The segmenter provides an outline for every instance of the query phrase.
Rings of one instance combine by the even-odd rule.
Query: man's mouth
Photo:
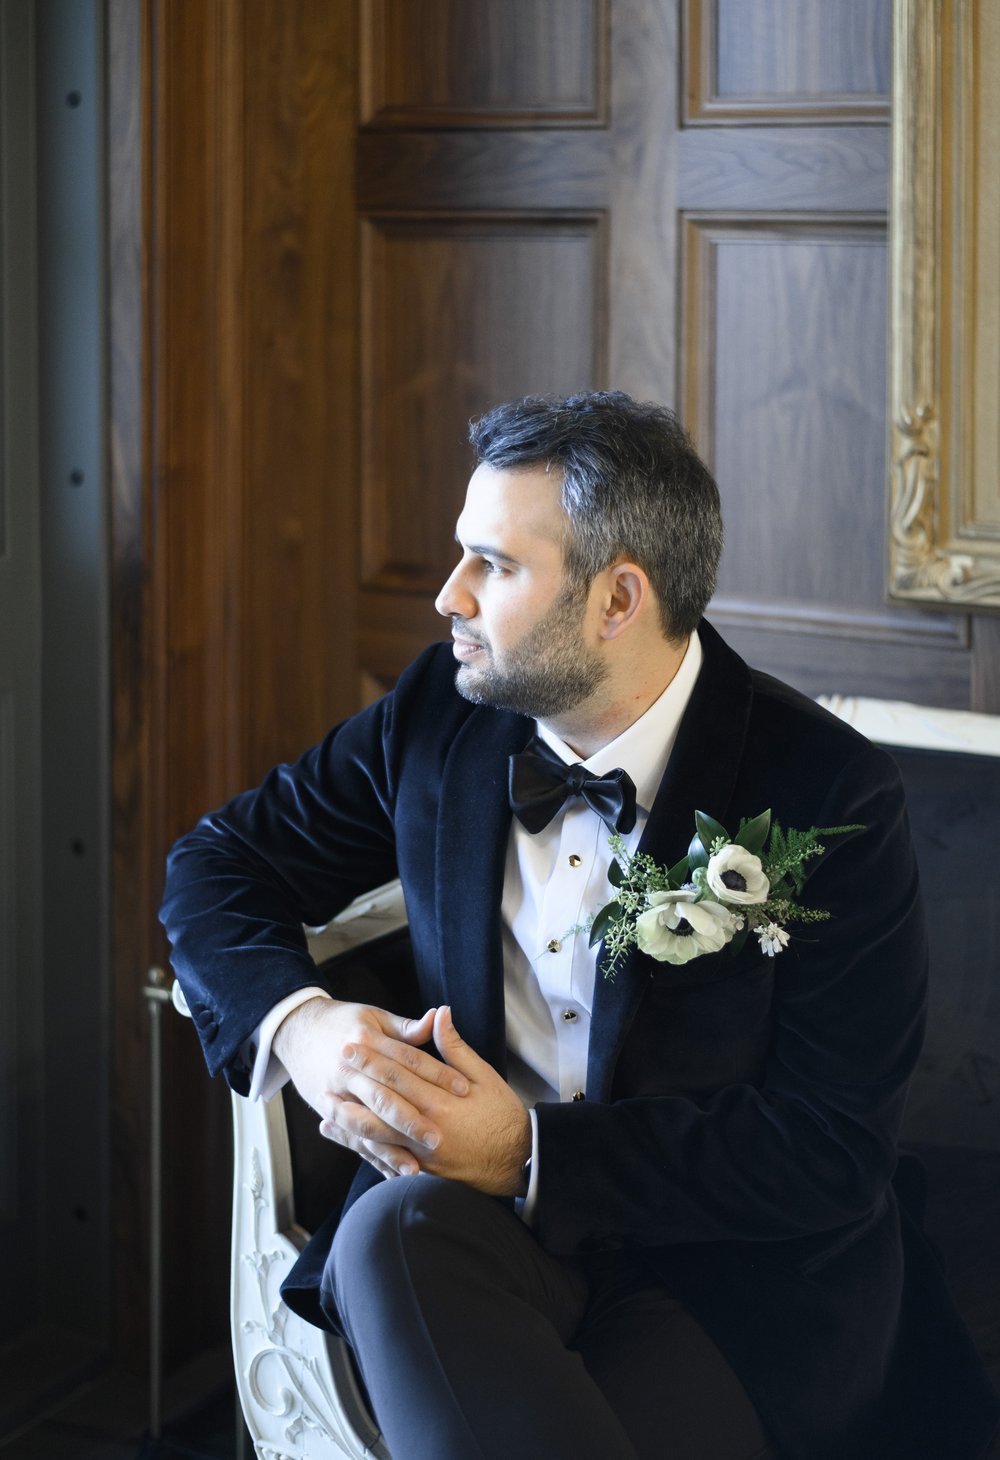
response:
[[[456,658],[468,659],[483,651],[485,647],[481,642],[453,634],[453,651]]]
[[[460,621],[453,620],[452,634],[453,642],[453,652],[457,658],[470,658],[488,648],[485,642],[468,633]]]

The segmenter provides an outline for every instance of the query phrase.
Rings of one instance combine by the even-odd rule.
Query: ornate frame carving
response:
[[[896,0],[894,14],[893,146],[891,187],[889,596],[892,601],[946,608],[1000,609],[1000,317],[1000,204],[991,174],[1000,124],[1000,11],[987,0]]]
[[[258,1460],[391,1460],[356,1383],[343,1340],[327,1334],[293,1314],[280,1299],[279,1287],[308,1238],[292,1219],[291,1162],[282,1099],[254,1103],[232,1093],[235,1146],[231,1323],[236,1383],[244,1416]]]

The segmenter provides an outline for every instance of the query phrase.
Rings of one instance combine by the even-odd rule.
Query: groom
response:
[[[323,1134],[364,1158],[346,1208],[317,1232],[285,1290],[293,1308],[348,1337],[394,1460],[493,1457],[851,1460],[974,1460],[988,1441],[997,1406],[924,1241],[894,1195],[897,1132],[923,1029],[926,957],[916,872],[897,775],[891,759],[786,686],[748,669],[701,618],[714,586],[722,536],[717,487],[670,412],[613,392],[502,405],[471,426],[477,464],[455,532],[461,559],[436,600],[453,640],[424,652],[386,698],[333,730],[320,745],[202,822],[172,852],[163,916],[209,1064],[241,1091],[268,1097],[288,1076],[319,1116]],[[751,938],[675,965],[633,950],[614,972],[580,929],[611,898],[609,832],[669,868],[687,851],[697,808],[733,831],[768,807],[785,829],[855,825],[810,864],[801,902],[831,918],[796,928],[786,949]],[[326,922],[355,896],[401,876],[424,1012],[419,1020],[342,1000],[317,982],[301,926]],[[691,923],[674,920],[674,936],[695,938]]]

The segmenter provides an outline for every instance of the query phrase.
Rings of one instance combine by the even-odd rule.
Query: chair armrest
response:
[[[304,1460],[391,1460],[361,1395],[345,1342],[309,1324],[290,1311],[281,1300],[279,1288],[308,1237],[294,1221],[291,1162],[282,1100],[254,1102],[232,1095],[235,1149],[231,1313],[235,1374],[242,1409],[259,1456],[296,1456]]]
[[[242,1409],[259,1457],[294,1456],[303,1460],[391,1460],[359,1387],[346,1343],[295,1316],[280,1299],[280,1286],[309,1237],[298,1219],[316,1220],[343,1198],[351,1171],[343,1167],[357,1159],[317,1137],[312,1111],[305,1122],[296,1120],[296,1150],[300,1190],[295,1193],[288,1118],[282,1096],[255,1103],[233,1093],[234,1174],[231,1283],[231,1321],[236,1380]],[[345,997],[383,1000],[387,974],[406,965],[408,942],[404,933],[406,918],[398,882],[357,901],[326,929],[312,933],[309,946],[318,964],[336,962]]]

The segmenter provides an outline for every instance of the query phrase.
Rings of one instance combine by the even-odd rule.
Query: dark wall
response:
[[[890,748],[904,777],[927,911],[931,957],[929,1013],[925,1049],[911,1088],[903,1139],[919,1153],[928,1173],[927,1229],[940,1246],[955,1296],[995,1379],[1000,1383],[1000,862],[994,852],[1000,817],[1000,758]]]

